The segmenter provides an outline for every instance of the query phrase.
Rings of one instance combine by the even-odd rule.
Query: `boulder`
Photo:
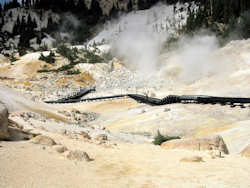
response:
[[[250,158],[250,144],[246,147],[240,152],[241,156],[247,157]]]
[[[73,151],[69,151],[69,152],[66,156],[69,160],[73,160],[84,161],[84,160],[88,162],[94,160],[92,159],[91,159],[87,153],[83,151],[77,150]]]
[[[35,137],[31,140],[32,143],[44,145],[51,146],[56,145],[56,142],[54,140],[47,136],[39,135]]]
[[[165,142],[161,144],[161,147],[165,149],[176,149],[195,150],[217,150],[223,153],[227,154],[229,153],[226,145],[222,137],[218,135],[215,135],[215,136],[199,138],[184,139],[172,140]]]
[[[9,130],[9,134],[10,136],[8,140],[13,141],[29,140],[32,138],[33,138],[33,134],[28,132],[23,131],[20,129],[12,127],[9,127],[8,132]]]
[[[56,150],[54,151],[57,151],[59,153],[63,153],[68,150],[67,149],[65,146],[61,145],[56,145],[52,147]]]
[[[203,157],[197,156],[192,156],[190,157],[185,157],[181,159],[180,158],[180,162],[204,162],[202,158]]]
[[[8,139],[9,138],[8,127],[8,111],[6,107],[1,103],[0,104],[0,140]]]

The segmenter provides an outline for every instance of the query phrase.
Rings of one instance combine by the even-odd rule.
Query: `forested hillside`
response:
[[[226,37],[233,31],[238,31],[237,37],[242,38],[248,38],[250,35],[250,15],[248,11],[250,8],[250,1],[246,0],[205,0],[201,1],[195,0],[133,0],[72,0],[22,0],[20,4],[17,0],[13,0],[0,7],[0,39],[1,41],[0,50],[7,48],[28,48],[36,46],[36,48],[43,46],[52,46],[51,40],[53,37],[53,43],[68,42],[75,44],[83,43],[94,36],[96,32],[96,26],[103,24],[106,20],[110,20],[119,16],[119,12],[128,12],[136,10],[145,10],[160,2],[176,6],[177,4],[189,3],[187,25],[181,30],[184,32],[192,33],[201,28],[208,28],[213,31],[219,36]],[[199,9],[193,10],[190,8],[193,1]],[[49,45],[46,41],[50,41]]]

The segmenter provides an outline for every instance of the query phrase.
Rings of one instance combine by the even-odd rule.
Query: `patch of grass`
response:
[[[154,139],[153,144],[158,145],[160,145],[164,142],[175,139],[182,139],[178,136],[165,136],[161,135],[159,131],[158,132]]]

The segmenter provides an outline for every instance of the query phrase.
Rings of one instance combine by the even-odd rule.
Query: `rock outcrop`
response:
[[[250,158],[250,143],[246,148],[245,147],[241,153],[240,152],[241,156],[242,156]]]
[[[6,107],[4,105],[0,103],[0,140],[8,139],[9,138],[8,127],[8,111]]]
[[[165,149],[176,149],[195,150],[217,150],[223,153],[227,154],[229,153],[226,145],[222,137],[218,135],[215,135],[215,136],[199,138],[185,139],[181,139],[168,141],[161,144],[161,147]]]

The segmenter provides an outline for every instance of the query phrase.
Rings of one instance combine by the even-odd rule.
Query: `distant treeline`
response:
[[[51,9],[58,12],[67,12],[69,11],[73,13],[77,14],[81,17],[87,17],[89,21],[89,24],[95,24],[103,16],[102,11],[99,4],[99,0],[92,0],[91,2],[90,11],[86,6],[85,0],[22,0],[20,4],[17,0],[13,0],[4,4],[3,10],[7,10],[11,8],[20,7],[31,8],[29,7],[40,9]],[[198,4],[203,6],[205,9],[206,15],[211,16],[213,21],[217,21],[221,23],[229,23],[233,17],[239,17],[241,14],[250,9],[250,0],[138,0],[138,9],[145,9],[149,8],[155,4],[160,1],[169,4],[192,2],[194,1]],[[135,2],[134,0],[129,0],[128,6],[128,10],[132,10]],[[113,13],[116,14],[118,10],[114,6],[111,12],[111,17]],[[2,7],[0,7],[0,11],[2,11]]]
[[[226,35],[233,30],[237,30],[244,39],[250,37],[250,10],[250,0],[136,0],[129,0],[128,2],[127,11],[131,11],[136,7],[134,2],[137,2],[137,6],[139,10],[147,9],[159,2],[170,4],[195,2],[198,7],[198,12],[194,12],[189,6],[187,25],[184,30],[186,32],[192,32],[202,27],[209,28],[221,35]],[[86,0],[22,0],[19,4],[19,0],[12,0],[4,4],[3,9],[0,5],[0,17],[4,16],[3,12],[13,8],[20,7],[26,8],[39,9],[40,18],[41,20],[44,11],[40,11],[42,9],[47,10],[51,10],[54,12],[59,13],[71,12],[80,22],[80,26],[76,29],[74,28],[73,34],[75,42],[83,42],[92,35],[94,26],[98,23],[102,23],[107,19],[117,16],[120,10],[118,10],[119,6],[114,6],[111,10],[109,16],[103,14],[100,4],[100,0],[91,0],[90,9],[86,5]],[[29,16],[27,21],[22,18],[18,18],[11,35],[14,36],[19,33],[21,36],[22,46],[28,46],[28,42],[34,35],[34,31],[37,26],[37,24],[35,20]],[[61,23],[57,25],[53,23],[50,17],[48,24],[48,28],[43,30],[42,32],[48,33],[53,35],[53,32],[57,31]],[[4,18],[0,19],[0,30],[4,23]],[[218,24],[223,24],[223,29],[219,28]],[[38,42],[42,37],[41,33],[38,38]],[[68,29],[72,29],[70,23]],[[65,20],[61,20],[62,23]]]

